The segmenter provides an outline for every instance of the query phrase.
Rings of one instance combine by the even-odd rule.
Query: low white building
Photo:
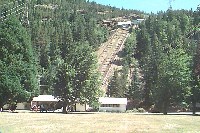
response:
[[[55,111],[56,107],[56,105],[59,101],[59,99],[51,95],[39,95],[38,97],[34,97],[31,102],[31,110],[38,111],[43,111],[41,112],[46,111],[46,112],[49,111]]]
[[[119,26],[128,25],[126,26],[131,26],[132,24],[132,22],[130,21],[126,21],[124,22],[118,22],[117,26],[118,25]]]
[[[31,102],[31,107],[35,106],[35,105],[37,106],[43,104],[48,104],[53,103],[55,104],[62,100],[59,99],[51,95],[39,95],[38,97],[34,97],[32,101]],[[73,107],[72,109],[73,111],[82,112],[86,111],[90,108],[88,104],[84,104],[76,103]]]
[[[79,112],[83,112],[89,110],[87,109],[91,109],[90,108],[88,104],[84,104],[76,103],[75,106],[75,111]]]
[[[126,111],[127,99],[128,98],[114,98],[106,97],[103,97],[99,98],[99,104],[100,102],[99,111],[104,111],[113,112],[111,111],[118,112],[122,112]]]
[[[124,22],[118,22],[117,26],[120,28],[124,29],[125,30],[129,29],[132,24],[132,22],[131,21],[128,21]]]
[[[38,97],[34,97],[32,101],[31,102],[31,108],[33,105],[37,105],[44,102],[58,102],[59,100],[60,99],[53,97],[55,96],[49,95],[39,95]]]

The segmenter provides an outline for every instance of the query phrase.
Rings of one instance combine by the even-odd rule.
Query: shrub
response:
[[[142,108],[137,108],[139,109],[136,108],[131,109],[133,110],[127,110],[126,113],[142,113],[146,112],[146,110]]]
[[[138,110],[135,108],[131,109],[133,110],[127,110],[126,113],[138,113]]]
[[[142,113],[146,112],[146,110],[142,108],[138,108],[138,112]]]

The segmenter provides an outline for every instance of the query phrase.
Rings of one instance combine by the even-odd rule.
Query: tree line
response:
[[[196,103],[200,102],[199,95],[200,95],[199,76],[199,34],[200,10],[198,7],[196,11],[176,10],[178,11],[169,10],[165,12],[160,12],[157,14],[150,14],[146,20],[139,25],[138,29],[132,32],[130,37],[126,40],[124,51],[124,68],[130,68],[125,72],[120,75],[126,74],[130,71],[131,84],[125,80],[127,87],[123,88],[120,88],[122,93],[116,97],[127,96],[130,100],[139,101],[138,106],[158,112],[162,112],[166,115],[169,110],[180,107],[187,108],[189,107],[193,109],[193,113],[195,114],[196,108]],[[117,77],[116,72],[110,82],[113,86],[111,92],[115,91],[112,96],[115,96],[115,92],[119,92],[117,86],[121,84]]]

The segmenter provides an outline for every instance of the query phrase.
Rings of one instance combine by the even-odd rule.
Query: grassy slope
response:
[[[160,115],[137,115],[125,113],[111,113],[89,114],[69,114],[47,113],[0,113],[0,132],[7,133],[11,132],[12,133],[16,132],[25,133],[52,133],[59,132],[57,133],[67,132],[65,133],[74,132],[72,133],[81,132],[100,132],[98,133],[106,132],[104,133],[113,132],[153,132],[181,132],[179,133],[186,132],[200,132],[200,116],[178,115],[166,115],[168,116]]]

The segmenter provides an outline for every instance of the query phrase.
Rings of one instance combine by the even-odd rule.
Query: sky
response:
[[[100,4],[108,5],[113,6],[120,8],[130,9],[134,9],[142,11],[145,11],[147,13],[152,13],[150,12],[157,13],[159,11],[166,11],[169,7],[169,0],[91,0],[89,1],[94,1]],[[190,10],[192,8],[194,10],[196,10],[198,5],[200,4],[200,0],[171,0],[172,9],[186,9]]]

